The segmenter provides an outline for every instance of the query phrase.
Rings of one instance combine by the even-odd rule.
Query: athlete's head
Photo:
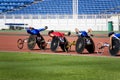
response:
[[[49,37],[50,35],[50,34],[54,32],[54,30],[50,30],[48,33]]]
[[[77,34],[79,33],[79,29],[77,28],[75,28],[76,35]]]
[[[108,33],[108,37],[109,37],[114,34],[116,33],[114,32],[110,32]]]
[[[30,26],[29,29],[34,29],[34,28]]]
[[[88,30],[88,33],[91,33],[92,31],[92,29],[90,27]]]

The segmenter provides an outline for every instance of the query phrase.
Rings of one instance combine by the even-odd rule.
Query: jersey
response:
[[[78,36],[87,37],[88,35],[89,34],[85,31],[79,31]]]
[[[120,40],[119,37],[120,39],[120,33],[116,33],[112,36],[115,38],[119,40]]]
[[[52,32],[53,35],[59,37],[64,37],[64,33],[56,32]]]
[[[45,30],[45,28],[42,28],[38,29],[27,29],[27,33],[31,34],[32,35],[38,35],[39,33],[40,32]]]
[[[119,38],[120,38],[120,34],[119,33],[115,33],[114,35]]]

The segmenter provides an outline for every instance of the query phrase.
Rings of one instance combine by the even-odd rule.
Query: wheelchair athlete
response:
[[[51,38],[52,36],[51,49],[52,51],[56,51],[56,50],[59,45],[64,52],[68,50],[66,46],[68,45],[68,42],[66,38],[65,39],[65,35],[66,35],[70,36],[71,32],[65,33],[59,32],[52,30],[48,32],[48,34]]]
[[[109,41],[110,39],[110,42],[109,51],[112,56],[115,56],[118,52],[120,48],[120,33],[110,32],[108,33],[108,37],[110,37]]]
[[[110,48],[112,48],[112,40],[116,40],[114,39],[120,40],[119,37],[120,39],[120,33],[110,32],[109,34],[108,32],[108,37],[110,37]]]
[[[70,36],[71,34],[71,32],[66,33],[58,32],[56,30],[56,32],[53,30],[52,30],[48,32],[48,35],[53,38],[55,37],[59,37],[60,41],[63,42],[64,42],[65,35],[66,35]]]
[[[76,47],[75,48],[77,53],[82,53],[85,47],[89,53],[93,53],[95,50],[95,46],[93,41],[91,37],[89,36],[93,36],[91,27],[89,30],[88,28],[88,32],[86,31],[79,31],[79,29],[77,28],[75,28],[75,31],[78,37],[77,41],[76,42]]]
[[[31,50],[34,48],[36,43],[37,43],[38,47],[41,49],[45,49],[46,45],[45,41],[41,34],[39,33],[42,31],[44,31],[49,28],[46,26],[43,28],[36,29],[32,27],[26,28],[27,33],[30,34],[28,41],[28,48]]]

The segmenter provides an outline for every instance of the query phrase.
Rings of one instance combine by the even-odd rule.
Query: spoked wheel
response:
[[[97,47],[96,45],[97,50],[97,54],[103,54],[104,52],[104,47],[102,42],[97,43]]]
[[[50,47],[51,51],[56,52],[56,51],[58,47],[60,42],[58,37],[54,37],[51,42],[51,46]]]
[[[36,42],[37,44],[40,49],[45,49],[46,47],[46,43],[43,37],[44,36],[39,35],[38,37],[37,35]]]
[[[120,47],[120,43],[119,40],[115,39],[112,39],[112,49],[109,45],[109,52],[111,56],[116,56],[119,51]]]
[[[28,39],[27,45],[28,47],[28,49],[32,50],[32,48],[33,50],[36,44],[36,35],[30,35]]]
[[[75,49],[77,53],[82,53],[85,47],[85,39],[81,37],[79,37],[76,42],[76,44]]]
[[[22,39],[18,39],[17,42],[17,46],[19,49],[23,49],[24,45],[24,41]]]
[[[95,49],[95,46],[93,41],[92,38],[88,37],[85,39],[88,39],[89,43],[88,41],[88,44],[86,44],[86,47],[85,47],[89,53],[94,53]],[[87,43],[87,42],[86,41],[86,43]]]

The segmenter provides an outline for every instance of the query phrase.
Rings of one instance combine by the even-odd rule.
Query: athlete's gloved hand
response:
[[[70,36],[71,34],[71,32],[67,32],[69,33],[66,35]]]
[[[48,26],[45,26],[45,29],[48,29]]]

